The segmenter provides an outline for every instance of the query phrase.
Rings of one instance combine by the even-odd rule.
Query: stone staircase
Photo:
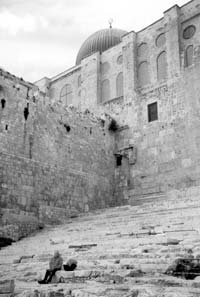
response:
[[[148,203],[155,202],[153,203],[160,201],[162,202],[162,200],[167,199],[167,195],[164,193],[160,192],[150,193],[152,194],[135,195],[134,190],[129,190],[128,197],[129,195],[129,201],[128,201],[130,205],[134,206],[141,205],[145,205],[143,204]]]
[[[0,281],[15,279],[15,296],[39,296],[44,297],[56,296],[93,297],[97,296],[120,297],[136,296],[141,297],[174,297],[181,296],[185,297],[200,296],[200,277],[193,280],[187,280],[170,276],[164,274],[168,266],[178,257],[187,257],[187,249],[192,249],[194,256],[200,255],[200,209],[199,196],[179,195],[176,200],[173,193],[166,195],[159,195],[144,198],[143,203],[136,205],[130,205],[97,211],[68,221],[64,224],[53,228],[47,228],[41,232],[15,243],[11,246],[0,250]],[[65,261],[70,258],[75,258],[78,262],[78,269],[73,272],[59,272],[57,276],[62,282],[48,285],[39,285],[37,281],[38,277],[43,276],[49,260],[55,250],[59,250]]]

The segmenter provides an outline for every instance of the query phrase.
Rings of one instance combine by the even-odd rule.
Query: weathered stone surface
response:
[[[5,281],[0,280],[0,294],[11,293],[15,292],[14,291],[14,286],[15,288],[14,281],[15,280],[3,280]]]
[[[124,297],[131,296],[132,292],[138,292],[138,296],[158,297],[177,296],[191,297],[191,291],[198,296],[200,289],[198,280],[188,280],[163,274],[168,266],[177,258],[177,254],[183,255],[190,254],[186,246],[191,245],[197,249],[200,245],[200,237],[198,233],[194,238],[193,232],[184,233],[184,240],[177,245],[171,245],[163,246],[162,243],[173,237],[167,232],[161,237],[153,236],[147,233],[142,237],[125,236],[120,238],[117,231],[124,234],[134,229],[138,233],[142,232],[144,226],[155,226],[159,224],[164,230],[168,226],[175,231],[181,227],[185,230],[192,226],[192,214],[190,209],[173,212],[164,211],[158,212],[151,216],[151,208],[144,215],[144,209],[135,206],[125,208],[121,207],[102,210],[74,220],[70,223],[47,229],[35,235],[20,241],[0,251],[0,280],[12,277],[16,282],[15,293],[20,297],[28,297],[33,296],[46,297],[66,294],[66,290],[71,290],[72,294],[84,294],[89,297],[107,297]],[[38,277],[43,278],[50,259],[56,248],[61,252],[64,262],[71,258],[78,260],[78,269],[72,272],[62,271],[56,272],[59,280],[47,285],[41,285],[37,284]],[[84,243],[95,242],[97,246],[82,252],[67,247],[74,242]],[[26,262],[13,264],[13,259],[29,256]],[[64,283],[60,282],[60,276],[65,273]],[[117,233],[111,237],[105,234],[109,232]],[[57,242],[55,246],[50,243],[50,238]],[[195,216],[199,221],[199,212]],[[133,275],[127,275],[133,271]],[[135,217],[135,213],[140,214]]]
[[[58,278],[66,279],[70,279],[74,278],[75,274],[75,272],[73,271],[58,271],[56,274]]]
[[[12,241],[16,241],[32,233],[37,230],[41,229],[41,225],[37,218],[34,217],[30,215],[26,215],[20,214],[21,215],[11,213],[9,212],[5,212],[2,217],[2,225],[3,225],[0,229],[0,237],[7,237],[11,239]]]
[[[140,277],[144,275],[144,271],[143,273],[140,269],[134,269],[136,270],[132,270],[125,276],[128,277]]]
[[[90,278],[88,277],[92,276],[92,271],[90,270],[76,270],[78,271],[74,271],[74,277],[81,278]]]
[[[85,112],[73,107],[63,107],[62,103],[51,101],[49,97],[39,91],[37,87],[31,84],[23,82],[18,78],[0,69],[0,84],[6,98],[7,103],[4,109],[0,108],[0,140],[1,144],[0,163],[0,208],[12,209],[15,215],[25,215],[29,218],[36,217],[41,221],[52,224],[64,221],[68,218],[75,218],[82,212],[115,205],[112,195],[114,186],[114,178],[115,158],[113,153],[114,149],[114,137],[110,135],[106,127],[104,128],[99,117],[90,112]],[[11,225],[7,233],[16,233],[10,238],[19,239],[35,230],[32,223],[21,224],[19,230],[14,230],[15,223],[11,224],[11,218],[3,223]],[[29,110],[28,119],[24,117],[24,108]],[[27,87],[30,93],[37,93],[27,96]],[[19,89],[14,88],[15,84],[19,84]],[[17,236],[17,232],[23,232]]]

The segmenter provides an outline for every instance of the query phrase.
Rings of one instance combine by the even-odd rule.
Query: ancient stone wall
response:
[[[15,77],[8,77],[0,76],[0,82],[2,93],[2,97],[6,102],[4,106],[0,105],[0,119],[1,123],[0,136],[1,147],[0,156],[0,206],[6,208],[14,208],[20,212],[28,212],[52,223],[67,215],[113,205],[114,170],[115,162],[113,154],[113,139],[108,130],[106,124],[89,112],[82,113],[73,108],[65,109],[62,104],[57,103],[52,105],[49,104],[49,98],[37,90],[27,93],[28,88],[16,83]]]
[[[124,129],[119,130],[116,134],[117,151],[123,154],[124,150],[133,146],[137,149],[136,164],[129,164],[130,171],[127,171],[128,165],[123,164],[129,159],[123,157],[121,166],[116,168],[116,175],[121,177],[121,187],[125,189],[134,189],[135,195],[139,195],[156,192],[164,192],[174,188],[178,189],[192,186],[199,185],[200,181],[200,177],[199,162],[200,158],[199,147],[199,130],[200,125],[199,114],[200,110],[199,99],[199,95],[200,87],[198,82],[200,75],[200,65],[199,63],[190,68],[186,68],[180,77],[172,82],[164,84],[158,88],[143,92],[135,98],[134,102],[125,105],[121,105],[123,111],[119,117],[118,113],[120,102],[114,102],[109,104],[109,111],[116,118],[123,119]],[[158,105],[158,120],[148,122],[148,105],[156,101]]]
[[[129,188],[136,195],[140,195],[167,191],[172,188],[181,188],[199,185],[199,151],[198,147],[199,129],[199,83],[200,71],[199,36],[200,32],[199,21],[199,7],[196,0],[188,4],[189,10],[175,6],[164,12],[164,17],[153,24],[137,33],[131,32],[123,37],[124,77],[124,96],[113,101],[104,103],[104,108],[117,122],[120,128],[116,134],[116,154],[122,155],[121,165],[117,166],[115,170],[116,183],[115,194],[122,199],[128,196]],[[166,61],[163,65],[166,69],[166,76],[159,78],[158,58],[164,51],[166,55]],[[153,103],[157,103],[158,113],[158,119],[150,122],[148,118],[148,106]],[[195,34],[188,38],[183,38],[183,31],[191,25],[195,27]],[[186,64],[186,49],[189,44],[193,46],[192,57],[189,61],[189,65]],[[143,86],[140,81],[140,66],[144,61],[147,67],[143,69],[142,78]],[[136,164],[129,162],[131,151],[136,155]],[[148,78],[143,79],[148,71]]]

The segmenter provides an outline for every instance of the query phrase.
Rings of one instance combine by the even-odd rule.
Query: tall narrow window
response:
[[[101,64],[101,74],[104,75],[107,73],[108,73],[108,72],[110,68],[110,64],[107,62],[103,62],[105,63]]]
[[[102,84],[102,92],[101,96],[102,102],[106,101],[110,99],[110,83],[108,79],[107,79],[103,81]]]
[[[123,56],[121,55],[119,55],[117,59],[117,64],[120,65],[123,63]]]
[[[148,110],[148,122],[151,122],[157,120],[158,118],[157,102],[153,102],[155,103],[150,104],[147,106]]]
[[[191,65],[192,65],[193,61],[193,45],[190,45],[186,48],[185,53],[185,67],[187,67]]]
[[[138,47],[138,56],[143,57],[147,55],[148,48],[147,43],[143,43],[145,42],[141,43]]]
[[[149,83],[149,78],[148,65],[147,61],[144,61],[140,63],[138,69],[138,77],[139,85],[142,86],[143,86]]]
[[[5,92],[3,87],[0,85],[0,101],[1,105],[0,103],[1,109],[4,109],[6,106]]]
[[[81,75],[79,75],[78,78],[78,87],[82,86],[81,85]]]
[[[159,47],[163,46],[165,43],[166,42],[165,35],[164,33],[163,33],[159,35],[156,40],[156,46]]]
[[[67,84],[62,88],[60,95],[60,99],[64,104],[68,105],[72,103],[72,92],[71,85]]]
[[[116,93],[117,97],[119,97],[123,96],[123,73],[121,72],[117,75],[116,82]]]
[[[115,155],[116,159],[116,166],[118,167],[122,165],[122,155]]]
[[[167,65],[166,52],[164,51],[162,52],[161,52],[157,59],[157,72],[158,80],[166,79],[167,77]]]

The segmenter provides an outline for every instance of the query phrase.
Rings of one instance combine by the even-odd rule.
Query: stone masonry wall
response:
[[[167,191],[171,189],[179,189],[187,187],[196,186],[200,184],[200,171],[199,167],[200,153],[199,147],[200,129],[200,119],[199,115],[200,111],[200,87],[199,83],[200,71],[200,65],[199,63],[183,70],[181,76],[173,81],[163,84],[158,88],[142,92],[135,98],[134,102],[125,104],[118,102],[110,103],[108,107],[110,113],[116,118],[118,122],[122,122],[125,128],[116,133],[116,142],[118,150],[132,146],[136,147],[137,151],[136,164],[128,165],[131,171],[127,171],[124,163],[125,157],[121,166],[116,168],[116,175],[121,175],[122,188],[133,189],[135,195]],[[158,120],[152,122],[148,122],[147,105],[153,102],[158,102]],[[119,106],[123,112],[119,115]]]
[[[164,12],[164,17],[138,33],[131,32],[123,38],[124,76],[124,97],[105,103],[104,108],[106,112],[116,119],[120,128],[116,135],[116,152],[123,155],[120,166],[116,167],[115,172],[116,182],[115,195],[122,200],[128,196],[129,188],[136,195],[140,195],[166,191],[174,188],[178,189],[192,186],[199,185],[199,127],[199,83],[200,71],[199,36],[200,32],[199,21],[199,2],[195,0],[187,3],[189,10],[186,5],[180,8],[176,5]],[[143,86],[139,86],[138,75],[138,65],[143,61],[147,61],[150,77],[149,83]],[[166,78],[158,79],[157,70],[157,58],[162,51],[166,51],[166,64],[167,74]],[[148,123],[148,105],[156,101],[158,106],[158,120]],[[192,65],[185,67],[185,49],[190,43],[194,46],[193,61]],[[196,29],[195,35],[188,39],[183,39],[183,30],[190,25],[195,25]],[[136,163],[129,164],[128,148],[133,149],[136,156]],[[165,42],[160,46],[156,46],[156,39],[161,33],[165,33]],[[146,43],[148,49],[142,57],[138,53],[138,48],[142,43]]]
[[[6,102],[5,106],[0,105],[0,141],[1,145],[0,156],[0,207],[7,208],[13,208],[20,212],[33,214],[46,221],[53,222],[72,214],[113,205],[114,168],[113,139],[104,123],[88,111],[84,113],[79,112],[74,108],[65,109],[62,105],[57,103],[50,105],[48,97],[40,93],[37,89],[27,96],[27,86],[17,85],[15,77],[0,76],[1,96],[5,98]],[[25,121],[24,110],[28,105],[28,116]]]
[[[51,82],[49,92],[50,98],[52,102],[57,102],[61,100],[60,95],[62,88],[67,84],[69,84],[71,86],[72,96],[72,100],[71,104],[72,104],[80,109],[80,92],[81,88],[79,85],[79,78],[81,81],[81,70],[79,67],[78,69],[76,68],[75,70],[73,69],[66,74],[64,75],[59,78],[53,79]],[[67,102],[63,101],[62,102],[63,106],[67,105]]]

